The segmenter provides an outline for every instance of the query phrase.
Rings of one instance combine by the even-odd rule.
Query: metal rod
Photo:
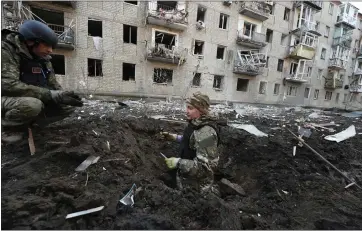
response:
[[[355,183],[356,186],[360,189],[362,189],[362,187],[360,186],[354,181],[347,176],[331,163],[320,154],[311,147],[306,143],[305,143],[303,139],[302,139],[296,135],[290,130],[287,128],[286,128],[289,132],[301,142],[315,154],[319,157],[330,166],[339,173],[345,178],[351,182],[351,183]]]

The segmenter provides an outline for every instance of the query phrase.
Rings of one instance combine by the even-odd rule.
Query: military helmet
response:
[[[56,46],[58,42],[58,38],[54,31],[45,24],[41,22],[34,20],[26,20],[20,27],[18,32],[22,35],[25,40],[30,40],[34,41],[43,42],[53,47],[55,47]]]
[[[192,97],[191,97],[185,102],[193,106],[203,113],[206,114],[208,113],[210,105],[210,100],[208,96],[199,92],[195,92]]]

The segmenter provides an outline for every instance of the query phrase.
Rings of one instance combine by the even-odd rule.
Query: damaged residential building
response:
[[[37,19],[47,24],[59,35],[59,46],[54,51],[52,61],[57,78],[64,88],[90,94],[144,97],[167,97],[182,98],[198,90],[208,94],[213,101],[224,102],[240,102],[358,109],[362,109],[362,57],[361,40],[362,16],[353,4],[336,1],[296,1],[282,2],[260,1],[256,2],[244,1],[188,1],[151,1],[19,1],[2,1],[2,28],[16,29],[25,19]]]

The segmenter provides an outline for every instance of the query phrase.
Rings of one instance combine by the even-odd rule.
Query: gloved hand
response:
[[[165,158],[165,160],[166,164],[169,169],[173,169],[177,168],[178,164],[180,160],[180,158],[172,157],[168,158]]]
[[[81,98],[72,91],[71,92],[67,91],[55,90],[51,90],[51,96],[53,100],[56,104],[63,104],[67,105],[76,106],[80,107],[83,106],[83,101],[82,103]]]
[[[160,134],[166,139],[171,141],[175,141],[177,138],[177,134],[173,134],[168,132],[161,132]]]

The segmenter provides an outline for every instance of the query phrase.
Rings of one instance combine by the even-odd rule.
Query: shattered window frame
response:
[[[287,96],[293,96],[293,97],[297,95],[297,88],[298,90],[297,86],[292,86],[294,85],[290,86],[287,88]]]
[[[201,73],[197,72],[199,73],[194,73],[192,81],[192,86],[195,87],[201,87]]]
[[[156,84],[172,84],[173,78],[173,69],[161,68],[154,68],[153,79],[153,83]]]
[[[282,72],[283,70],[284,64],[284,60],[282,59],[278,59],[277,70],[278,72]]]
[[[122,81],[135,81],[136,73],[136,64],[123,62],[122,65]],[[125,70],[125,66],[128,66],[126,65],[131,66],[132,66],[133,69],[132,74],[133,72],[133,76],[128,76],[126,79],[125,75],[126,76]]]
[[[90,18],[88,18],[88,36],[93,37],[98,37],[103,38],[103,21],[98,19]],[[99,28],[100,32],[100,36],[94,35],[99,33],[93,33],[94,31],[92,28],[96,27],[94,26],[99,26],[99,25],[95,25],[97,24],[100,23],[100,29]],[[94,24],[93,26],[89,25],[93,23]]]
[[[336,93],[336,97],[335,102],[338,103],[339,103],[340,93]]]
[[[310,96],[310,88],[308,87],[306,87],[304,93],[304,98],[308,99]]]
[[[219,45],[217,46],[216,59],[219,60],[225,60],[226,47],[221,45]],[[222,54],[222,58],[219,58],[220,54],[221,52]]]
[[[317,100],[319,96],[319,89],[315,89],[314,94],[314,100]]]
[[[51,54],[52,59],[50,59],[54,72],[55,75],[65,76],[66,72],[66,60],[65,55],[59,54]],[[62,63],[59,63],[60,62]]]
[[[229,15],[222,13],[220,13],[219,22],[219,29],[227,30],[228,28],[229,19]]]
[[[213,89],[222,90],[223,86],[224,76],[220,75],[214,75],[213,84]]]
[[[197,22],[201,21],[205,23],[206,19],[206,16],[207,8],[201,5],[198,5],[197,11],[196,22]],[[201,13],[202,12],[203,12],[203,16],[202,18],[199,14],[199,9]]]
[[[248,91],[249,83],[249,79],[238,78],[237,81],[236,91],[246,92]]]
[[[284,11],[284,15],[283,18],[285,21],[289,21],[290,15],[291,10],[289,8],[285,7]]]
[[[260,81],[259,84],[259,94],[261,94],[265,95],[267,90],[267,82],[265,81]]]
[[[87,58],[88,77],[103,77],[103,60],[99,59],[89,58]],[[94,61],[94,65],[93,63],[94,69],[94,75],[91,75],[92,72],[93,74],[93,71],[90,71],[91,66],[93,61]]]
[[[138,33],[138,28],[139,27],[126,24],[123,24],[123,43],[132,44],[137,45]],[[125,31],[128,29],[129,30],[128,33],[129,35],[127,39],[126,34]],[[133,30],[133,34],[132,32]]]
[[[279,83],[275,83],[274,85],[273,94],[275,95],[279,95],[280,91],[280,84]]]

